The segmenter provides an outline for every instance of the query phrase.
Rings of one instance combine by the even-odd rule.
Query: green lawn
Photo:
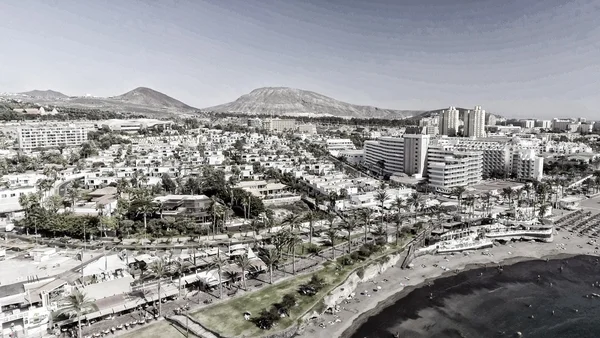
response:
[[[121,335],[122,338],[185,338],[185,331],[180,331],[181,329],[173,325],[167,321],[164,320],[157,323],[154,323],[143,328],[136,330],[132,332]],[[197,337],[190,333],[188,337]]]
[[[287,328],[296,320],[310,309],[320,304],[322,299],[332,289],[345,280],[353,269],[366,263],[358,262],[353,265],[343,267],[331,262],[327,262],[322,270],[314,273],[293,278],[258,291],[205,308],[192,315],[208,329],[226,336],[258,336]],[[243,313],[248,310],[255,318],[263,308],[270,308],[272,304],[280,302],[284,295],[289,293],[295,294],[298,305],[292,308],[290,317],[282,318],[271,331],[264,331],[258,328],[253,322],[244,320]],[[313,274],[317,274],[325,279],[326,287],[313,297],[303,296],[298,293],[299,286],[307,282]],[[397,248],[390,248],[389,253]]]

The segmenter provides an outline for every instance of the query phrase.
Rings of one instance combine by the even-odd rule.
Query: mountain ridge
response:
[[[204,111],[227,112],[232,112],[252,114],[273,115],[328,115],[341,117],[374,118],[395,118],[400,119],[410,117],[423,112],[422,110],[402,110],[386,109],[372,106],[352,104],[334,99],[330,97],[311,91],[301,89],[286,87],[263,87],[257,88],[233,101],[223,104],[202,109]]]
[[[137,105],[148,106],[154,106],[162,108],[174,108],[188,110],[196,109],[170,96],[163,93],[147,87],[137,87],[137,88],[117,96],[107,98],[110,99]]]
[[[28,96],[36,98],[42,98],[49,99],[53,98],[60,99],[65,99],[69,97],[69,96],[57,91],[51,90],[50,89],[44,90],[39,90],[35,89],[30,91],[18,93],[19,94]]]

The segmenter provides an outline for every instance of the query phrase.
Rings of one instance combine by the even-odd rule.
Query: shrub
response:
[[[318,274],[314,274],[308,283],[300,286],[299,293],[303,295],[313,296],[314,295],[324,288],[325,284],[325,280],[317,275]]]
[[[284,294],[281,304],[282,308],[288,310],[295,306],[296,304],[296,298],[294,294],[286,294],[285,296]]]
[[[253,322],[260,328],[264,330],[268,330],[272,328],[275,323],[280,319],[279,311],[276,307],[272,307],[268,310],[266,309],[262,309],[257,318],[253,319]]]
[[[360,256],[358,252],[353,252],[350,254],[350,258],[354,261],[356,261],[360,259]]]
[[[306,245],[306,249],[308,253],[315,254],[319,253],[320,249],[319,246],[313,243]]]
[[[362,279],[364,276],[364,272],[365,272],[363,267],[359,268],[356,272],[358,277]]]
[[[345,256],[339,257],[337,260],[339,264],[345,266],[350,265],[354,264],[353,263],[352,259],[348,256],[347,255]]]

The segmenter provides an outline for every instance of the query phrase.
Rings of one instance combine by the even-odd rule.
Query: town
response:
[[[584,119],[510,120],[487,113],[480,105],[470,109],[450,107],[422,117],[399,120],[368,120],[321,117],[277,117],[216,113],[178,118],[77,118],[73,112],[44,106],[24,108],[17,106],[1,124],[0,257],[0,319],[3,337],[94,337],[117,335],[125,337],[250,336],[293,329],[311,313],[334,312],[340,300],[323,299],[354,274],[367,281],[369,266],[394,258],[403,269],[413,269],[412,259],[422,255],[449,255],[486,249],[516,241],[553,242],[559,230],[595,241],[600,232],[600,209],[592,207],[600,189],[598,125]]]

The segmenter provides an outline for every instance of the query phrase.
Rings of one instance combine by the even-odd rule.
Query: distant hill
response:
[[[110,98],[110,99],[136,105],[161,108],[172,108],[186,110],[193,110],[194,108],[186,104],[167,95],[149,88],[143,87],[139,87],[124,94]]]
[[[273,115],[286,115],[290,116],[299,115],[329,115],[341,117],[372,118],[394,118],[399,119],[413,116],[423,111],[385,109],[369,106],[355,105],[339,101],[334,99],[314,92],[292,88],[284,87],[265,87],[256,89],[232,102],[216,106],[203,109],[204,111],[227,112]]]
[[[69,96],[59,92],[51,90],[33,90],[26,92],[20,93],[18,94],[29,96],[34,98],[51,99],[65,99],[69,97]]]

